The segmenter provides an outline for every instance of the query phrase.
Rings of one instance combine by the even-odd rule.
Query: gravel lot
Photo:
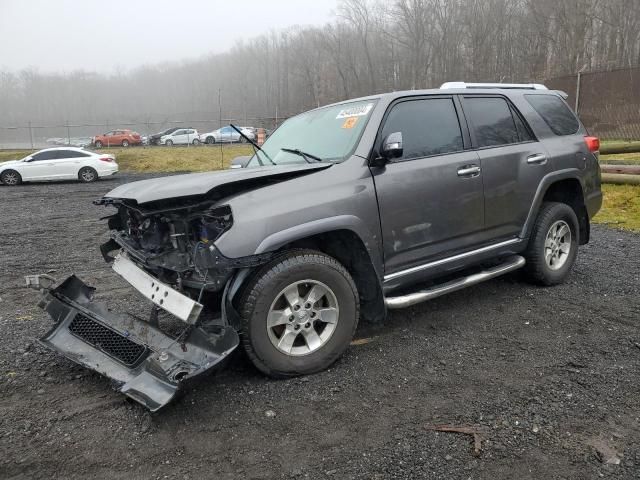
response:
[[[38,346],[35,341],[52,323],[37,306],[37,293],[23,288],[23,275],[51,271],[60,279],[73,272],[99,289],[99,297],[121,311],[146,309],[135,294],[104,263],[97,248],[106,236],[103,207],[94,207],[90,201],[133,176],[121,177],[88,185],[72,183],[0,187],[2,238],[0,245],[0,373],[0,478],[133,478],[224,479],[321,478],[354,479],[455,478],[468,479],[637,478],[640,474],[640,235],[594,227],[592,243],[581,249],[577,267],[566,285],[546,290],[522,283],[514,274],[392,315],[382,326],[362,325],[356,337],[370,340],[351,347],[346,356],[326,373],[281,382],[262,377],[240,353],[225,371],[200,383],[169,407],[153,415],[110,388],[110,382]],[[482,455],[474,457],[471,436],[428,430],[432,424],[467,425],[483,431]]]

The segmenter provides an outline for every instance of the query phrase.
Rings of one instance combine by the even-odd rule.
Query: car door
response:
[[[233,135],[232,137],[233,129],[230,127],[225,127],[221,129],[221,137],[223,142],[228,143],[232,142],[233,140]]]
[[[186,142],[186,131],[185,129],[181,129],[176,131],[172,134],[171,139],[175,144],[182,144]]]
[[[523,117],[513,104],[505,97],[496,95],[464,95],[462,102],[463,109],[469,125],[472,142],[479,156],[484,185],[485,223],[485,232],[488,237],[494,239],[515,237],[520,233],[528,215],[538,186],[543,178],[550,170],[546,149],[535,137]]]
[[[19,169],[19,171],[24,181],[35,180],[45,180],[55,178],[56,173],[54,161],[57,155],[57,150],[47,150],[36,153],[27,160],[23,162]]]
[[[55,168],[55,177],[59,179],[74,179],[78,177],[78,173],[82,166],[82,157],[85,157],[89,155],[73,150],[58,150],[56,153],[56,157],[53,161]]]
[[[447,256],[478,243],[477,235],[484,225],[483,189],[477,153],[464,149],[469,146],[468,133],[460,119],[458,102],[452,95],[403,99],[391,106],[386,115],[375,149],[379,152],[383,141],[390,134],[398,132],[402,133],[403,155],[380,168],[372,168],[377,193],[383,240],[385,261],[385,274],[391,274],[423,264],[431,259]]]

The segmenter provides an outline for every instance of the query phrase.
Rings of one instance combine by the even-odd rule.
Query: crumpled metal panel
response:
[[[56,322],[54,327],[40,339],[40,343],[73,361],[112,379],[117,390],[140,403],[152,411],[160,409],[172,400],[184,382],[212,369],[223,361],[239,344],[238,335],[232,327],[216,325],[186,327],[182,338],[173,338],[144,320],[124,315],[118,315],[108,311],[106,306],[92,301],[94,288],[88,286],[75,276],[71,276],[55,288],[46,291],[39,304]],[[118,348],[99,344],[99,340],[78,333],[78,329],[69,330],[70,325],[78,315],[112,331],[108,341],[132,342],[147,348],[146,352],[135,365],[127,365],[123,359],[118,357]]]

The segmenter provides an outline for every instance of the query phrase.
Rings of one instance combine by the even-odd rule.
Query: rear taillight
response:
[[[594,153],[599,152],[600,148],[600,141],[598,137],[590,136],[586,136],[585,138],[585,142],[590,152]]]
[[[109,157],[100,157],[99,160],[106,162],[111,162],[109,163],[116,161],[113,158]]]

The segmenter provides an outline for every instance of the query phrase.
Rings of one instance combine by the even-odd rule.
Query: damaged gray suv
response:
[[[218,366],[241,344],[258,370],[277,378],[314,373],[331,366],[349,346],[360,318],[380,322],[389,310],[410,306],[521,268],[530,280],[545,285],[561,284],[570,273],[580,246],[589,241],[590,221],[602,204],[597,138],[590,136],[558,92],[536,85],[469,84],[454,83],[437,90],[394,92],[322,107],[287,120],[253,156],[238,159],[233,170],[143,180],[118,187],[95,202],[108,208],[111,240],[100,248],[113,269],[150,301],[149,319],[116,314],[92,299],[93,290],[74,275],[57,286],[47,285],[44,275],[26,280],[45,291],[41,304],[57,322],[41,343],[114,380],[118,390],[155,411],[170,401],[184,382]],[[168,332],[157,319],[160,308],[180,320],[180,330]]]

